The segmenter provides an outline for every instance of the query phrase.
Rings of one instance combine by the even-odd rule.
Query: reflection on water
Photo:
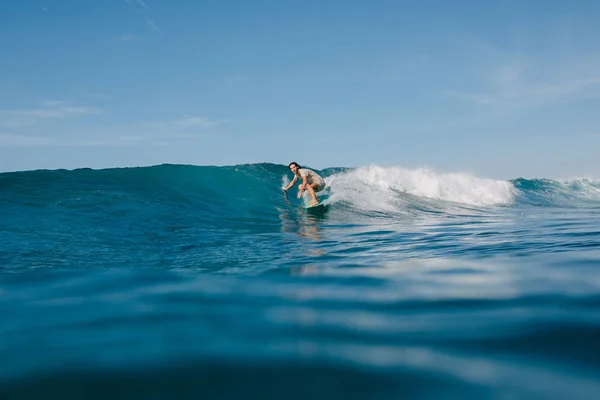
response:
[[[295,205],[290,202],[287,195],[287,192],[284,192],[284,198],[288,208],[279,208],[279,218],[281,222],[281,232],[288,233],[295,233],[302,237],[317,241],[322,240],[323,238],[321,225],[326,221],[326,212],[314,213],[308,212],[300,206]],[[317,253],[324,253],[320,249]],[[312,254],[316,255],[320,254]]]
[[[292,267],[290,270],[291,275],[294,276],[314,276],[319,275],[319,269],[317,265],[315,264],[305,264],[307,265],[303,265],[296,267]]]

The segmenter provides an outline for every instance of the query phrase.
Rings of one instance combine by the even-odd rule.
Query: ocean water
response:
[[[402,398],[461,399],[600,399],[600,181],[589,179],[565,181],[538,179],[491,180],[466,174],[397,167],[330,168],[319,172],[326,178],[326,209],[307,213],[293,189],[285,196],[281,189],[292,177],[285,165],[253,164],[225,167],[170,165],[134,168],[26,171],[0,174],[0,399],[398,399]]]

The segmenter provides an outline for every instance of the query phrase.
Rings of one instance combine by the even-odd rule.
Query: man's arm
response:
[[[284,188],[282,189],[285,191],[289,190],[295,183],[298,179],[298,175],[294,176],[293,180]]]
[[[303,192],[308,184],[307,178],[304,174],[302,177],[303,181],[301,185],[300,184],[299,189],[298,196],[296,197],[300,198]]]

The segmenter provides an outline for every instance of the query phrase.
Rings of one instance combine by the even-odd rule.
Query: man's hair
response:
[[[298,169],[303,168],[296,162],[291,162],[288,166],[289,169],[292,165],[295,165]]]

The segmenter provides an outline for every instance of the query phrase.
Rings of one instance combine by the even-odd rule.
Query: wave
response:
[[[519,192],[522,202],[529,204],[541,206],[562,206],[560,207],[578,206],[582,204],[596,204],[600,199],[600,181],[587,178],[582,178],[562,181],[546,179],[529,179],[519,178],[512,181],[512,183]]]
[[[470,206],[483,206],[506,205],[512,203],[516,194],[515,188],[510,182],[497,180],[480,178],[464,173],[440,173],[427,169],[410,169],[399,167],[366,166],[335,174],[326,179],[332,190],[331,202],[349,202],[361,208],[375,209],[381,211],[394,211],[408,203],[423,200],[432,200],[455,203]]]
[[[138,215],[151,206],[169,207],[162,212],[180,213],[187,209],[206,220],[245,218],[250,221],[254,218],[276,215],[278,208],[294,205],[295,197],[291,192],[287,204],[281,191],[282,185],[289,181],[291,174],[285,165],[262,163],[230,166],[161,165],[149,167],[123,168],[96,170],[91,169],[13,172],[0,174],[0,189],[5,195],[0,199],[1,203],[32,207],[46,207],[53,206],[81,211],[87,208],[109,207],[123,213],[127,212],[126,204],[139,208]],[[600,182],[588,179],[565,181],[520,178],[509,181],[482,178],[461,172],[445,173],[423,168],[415,169],[372,165],[353,168],[329,168],[318,171],[327,181],[328,204],[335,208],[352,212],[402,213],[427,212],[451,212],[458,210],[513,206],[523,204],[538,206],[577,206],[583,202],[597,204],[600,199]]]

